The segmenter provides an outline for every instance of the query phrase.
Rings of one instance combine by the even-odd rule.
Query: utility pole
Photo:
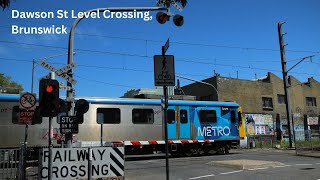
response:
[[[292,144],[291,129],[291,122],[290,124],[291,118],[291,108],[289,100],[288,84],[287,71],[285,54],[283,36],[284,35],[282,32],[282,24],[285,24],[279,22],[278,25],[278,32],[280,49],[281,61],[282,66],[282,70],[284,86],[285,96],[286,112],[288,128],[289,142],[289,147],[292,148]]]

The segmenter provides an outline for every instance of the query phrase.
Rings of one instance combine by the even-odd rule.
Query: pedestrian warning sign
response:
[[[155,55],[154,58],[154,70],[155,86],[175,86],[175,75],[174,60],[174,56],[172,55]]]

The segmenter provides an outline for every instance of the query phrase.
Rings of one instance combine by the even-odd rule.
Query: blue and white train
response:
[[[161,99],[138,99],[116,98],[116,99],[85,97],[80,98],[89,101],[89,110],[84,116],[84,123],[79,125],[79,133],[73,135],[72,145],[78,147],[100,145],[116,145],[120,143],[125,145],[126,154],[145,152],[164,151],[165,137],[165,132],[161,102]],[[242,123],[240,108],[238,104],[233,102],[194,101],[176,100],[168,100],[167,120],[169,149],[172,154],[197,155],[204,153],[221,152],[228,153],[230,148],[238,145],[240,140],[239,133],[239,129]],[[0,94],[0,148],[18,147],[25,137],[25,126],[21,124],[12,124],[12,114],[13,106],[19,105],[19,95],[10,95]],[[30,125],[28,129],[28,146],[39,147],[48,145],[49,127],[48,118],[43,118],[42,124]],[[52,125],[54,144],[58,146],[64,139],[64,135],[60,133],[60,125],[56,122],[59,117],[54,119]]]

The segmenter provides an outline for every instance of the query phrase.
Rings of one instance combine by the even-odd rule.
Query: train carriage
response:
[[[160,99],[140,99],[80,97],[89,101],[89,111],[84,114],[84,123],[79,125],[79,133],[73,135],[73,146],[112,145],[119,143],[125,144],[126,153],[150,153],[156,151],[164,151],[164,144],[165,134],[162,108]],[[217,152],[222,152],[227,153],[231,147],[239,145],[239,127],[242,123],[241,113],[238,112],[239,105],[232,102],[194,101],[175,100],[169,100],[167,114],[169,149],[172,154],[198,155],[202,153]],[[0,148],[17,147],[24,139],[25,125],[12,124],[12,110],[13,106],[18,105],[20,95],[0,95]],[[46,146],[48,143],[48,118],[43,118],[43,123],[29,126],[28,134],[28,146]],[[53,144],[59,146],[65,137],[60,133],[60,126],[57,122],[59,116],[64,114],[59,114],[58,118],[54,118],[52,126],[54,140]]]

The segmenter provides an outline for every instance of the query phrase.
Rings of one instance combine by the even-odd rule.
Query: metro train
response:
[[[116,146],[120,144],[124,145],[126,154],[153,153],[156,151],[164,151],[165,147],[165,132],[161,102],[161,99],[113,98],[105,98],[81,97],[89,102],[89,110],[84,115],[84,123],[79,125],[79,132],[73,135],[72,146],[76,147],[97,146]],[[169,152],[175,155],[198,155],[202,153],[228,153],[232,147],[239,145],[240,139],[240,130],[243,126],[240,106],[236,103],[232,102],[197,101],[175,100],[168,100],[167,121]],[[25,138],[25,125],[12,123],[13,106],[19,105],[19,101],[20,95],[16,95],[0,94],[0,148],[7,148],[18,147]],[[48,145],[49,129],[48,118],[42,118],[42,124],[29,125],[27,142],[29,147],[40,147]],[[53,142],[54,146],[61,146],[64,140],[64,135],[60,133],[60,126],[57,121],[60,115],[54,118],[51,128],[53,133]]]

